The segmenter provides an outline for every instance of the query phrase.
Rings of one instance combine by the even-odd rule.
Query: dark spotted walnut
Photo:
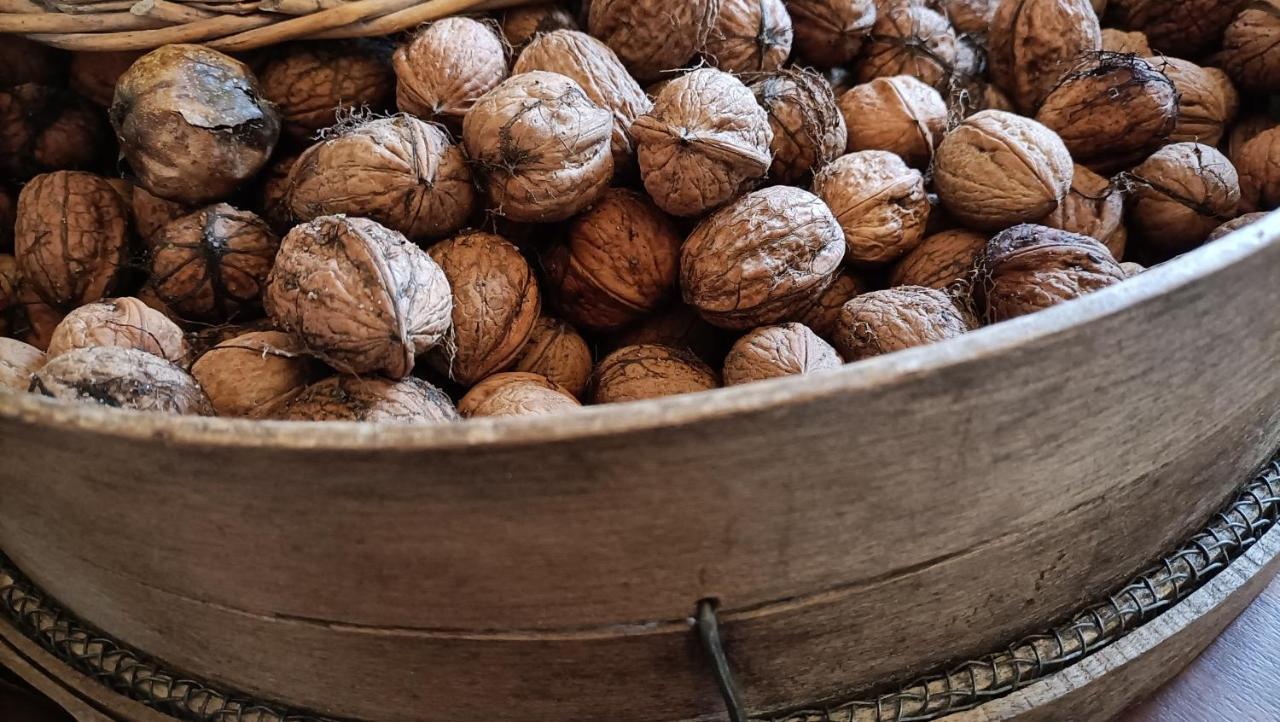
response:
[[[597,366],[593,383],[593,402],[599,404],[626,402],[663,397],[713,389],[719,386],[719,378],[713,370],[695,356],[687,352],[661,345],[647,344],[621,348],[603,359]]]
[[[752,330],[737,341],[726,356],[723,371],[724,385],[729,386],[785,376],[801,375],[839,368],[844,363],[836,350],[805,325],[798,323],[786,323]]]
[[[52,359],[32,376],[30,392],[56,399],[140,411],[188,415],[212,415],[212,409],[206,396],[197,382],[178,366],[153,354],[131,348],[111,347],[93,347],[74,350]]]
[[[832,342],[845,360],[850,362],[938,342],[959,336],[971,329],[967,314],[956,306],[946,293],[934,289],[912,286],[900,286],[863,294],[846,303],[842,310],[838,327]]]
[[[411,377],[396,381],[373,377],[334,376],[309,386],[271,411],[271,418],[295,421],[347,421],[383,424],[416,424],[453,422],[460,418],[450,398],[440,389],[422,380]]]
[[[517,372],[503,372],[486,378],[471,389],[459,402],[458,410],[461,415],[468,418],[554,415],[580,408],[580,403],[569,391],[544,376],[535,373]]]
[[[1127,279],[1127,273],[1100,242],[1090,237],[1031,224],[1022,224],[1006,230],[991,239],[977,260],[973,291],[979,308],[989,324],[1029,314],[1113,285]]]

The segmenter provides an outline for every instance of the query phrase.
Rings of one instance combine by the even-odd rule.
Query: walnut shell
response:
[[[76,52],[71,54],[69,75],[70,87],[77,94],[95,104],[107,109],[112,103],[116,86],[120,78],[143,53],[139,51],[110,51],[108,52]]]
[[[1199,246],[1214,228],[1235,216],[1241,199],[1240,183],[1237,171],[1226,157],[1211,147],[1194,143],[1180,143],[1167,146],[1154,154],[1130,174],[1137,185],[1129,215],[1131,232],[1150,246],[1164,251],[1177,253]]]
[[[0,89],[31,83],[50,85],[58,85],[63,81],[66,69],[65,54],[49,46],[15,35],[6,35],[0,46]]]
[[[944,87],[957,61],[959,50],[957,38],[947,18],[929,8],[913,4],[895,4],[880,10],[857,72],[858,81],[864,83],[878,78],[905,75],[913,76],[932,87]]]
[[[593,386],[593,402],[599,404],[625,402],[656,398],[713,389],[719,386],[719,378],[712,369],[692,354],[670,347],[654,344],[645,344],[621,348],[603,359],[596,368]]]
[[[583,398],[588,386],[593,366],[592,352],[583,338],[572,326],[562,320],[544,316],[536,323],[525,346],[513,367],[515,371],[538,374],[554,382],[578,398]]]
[[[32,284],[25,279],[21,279],[18,286],[17,305],[11,308],[8,321],[10,335],[43,351],[47,351],[54,331],[64,317],[64,312],[44,302],[34,290]]]
[[[0,254],[0,314],[20,304],[20,296],[21,280],[16,258],[9,254]]]
[[[1280,126],[1260,133],[1242,147],[1238,169],[1241,197],[1240,210],[1248,212],[1273,210],[1280,206]]]
[[[296,139],[309,139],[319,131],[335,124],[339,115],[345,111],[367,108],[377,112],[389,107],[395,84],[395,78],[387,53],[372,42],[333,42],[291,44],[275,47],[259,74],[263,95],[277,106],[283,123],[284,132]]]
[[[721,0],[683,0],[677,3],[666,0],[591,0],[588,21],[589,32],[612,48],[634,77],[641,82],[650,82],[659,79],[664,71],[684,66],[704,49],[720,8]]]
[[[555,382],[539,374],[522,372],[503,372],[486,378],[471,389],[459,402],[458,411],[465,418],[551,415],[573,410],[580,407],[578,400],[568,391]]]
[[[1032,313],[1123,281],[1128,276],[1102,243],[1090,237],[1031,224],[1022,224],[1002,232],[991,239],[977,260],[975,294],[989,324]]]
[[[1133,56],[1108,53],[1090,53],[1078,59],[1048,94],[1035,119],[1057,133],[1077,163],[1101,172],[1115,171],[1133,165],[1163,145],[1173,130],[1179,114],[1179,94],[1172,81],[1149,63]]]
[[[51,398],[140,411],[190,415],[212,415],[212,409],[207,398],[197,382],[178,366],[155,355],[132,348],[112,347],[91,347],[74,350],[52,359],[32,376],[30,391]]]
[[[1101,31],[1098,19],[1088,0],[1000,0],[990,29],[989,60],[991,78],[1003,89],[1021,112],[1030,115],[1036,110],[1074,60],[1083,54],[1101,50]]]
[[[1255,112],[1244,116],[1237,120],[1231,127],[1226,146],[1226,152],[1233,165],[1243,164],[1243,148],[1251,140],[1267,130],[1280,126],[1278,122],[1265,113]]]
[[[27,84],[0,91],[0,180],[24,181],[38,174],[60,170],[92,169],[100,165],[109,146],[109,133],[98,111],[74,93],[58,88],[32,84]]]
[[[807,62],[822,68],[831,68],[849,63],[858,57],[877,19],[877,6],[874,0],[786,0],[786,7],[791,16],[794,30],[794,47]]]
[[[839,107],[848,128],[848,151],[883,150],[897,154],[911,167],[924,170],[929,167],[936,147],[945,134],[949,109],[938,91],[910,75],[876,79],[848,90],[839,98]]]
[[[299,421],[350,421],[385,424],[442,423],[456,421],[460,418],[450,398],[438,388],[425,381],[411,377],[396,381],[373,377],[334,376],[308,386],[294,397],[270,410],[272,419]]]
[[[489,233],[469,232],[440,243],[430,248],[430,255],[442,268],[453,291],[453,330],[448,344],[430,356],[429,360],[436,369],[462,384],[471,385],[512,365],[522,352],[539,318],[541,302],[536,279],[529,265],[516,247],[501,237]]]
[[[75,171],[60,171],[35,177],[23,188],[18,201],[15,231],[15,254],[21,274],[31,285],[33,291],[48,304],[61,309],[69,309],[104,298],[114,289],[127,253],[127,211],[121,198],[106,180],[92,174]]]
[[[821,337],[828,340],[833,337],[838,325],[840,312],[844,304],[853,298],[870,290],[868,283],[860,277],[846,271],[836,276],[835,280],[804,309],[792,315],[794,319],[811,329]]]
[[[842,309],[833,343],[845,360],[851,362],[941,341],[959,336],[970,330],[969,320],[945,292],[933,289],[913,286],[900,286],[863,294],[847,302]]]
[[[773,141],[768,115],[745,85],[729,74],[709,68],[692,71],[671,81],[660,93],[651,112],[638,118],[632,127],[641,172],[646,190],[660,208],[675,216],[696,216],[730,201],[765,175],[772,162],[770,146]]]
[[[1204,68],[1188,61],[1167,57],[1157,57],[1148,60],[1156,69],[1164,73],[1173,83],[1178,93],[1178,108],[1177,121],[1173,131],[1168,137],[1169,142],[1198,142],[1213,146],[1218,145],[1225,133],[1225,127],[1234,120],[1239,104],[1239,97],[1229,78],[1218,68]]]
[[[124,297],[84,305],[71,311],[55,328],[48,347],[48,357],[54,358],[77,349],[109,346],[135,349],[156,355],[180,366],[188,364],[189,352],[182,329],[162,314],[136,298]]]
[[[276,331],[248,332],[222,342],[202,354],[191,367],[191,373],[205,391],[217,416],[265,418],[325,375],[323,366],[308,356],[301,344],[287,334]]]
[[[900,260],[893,269],[890,279],[890,286],[918,286],[942,290],[966,288],[978,253],[986,246],[988,239],[986,235],[962,229],[955,229],[936,233],[925,238],[922,243]]]
[[[0,390],[23,393],[27,392],[31,384],[32,376],[46,364],[46,354],[31,345],[9,338],[0,338]]]
[[[776,186],[750,193],[702,221],[688,237],[681,251],[680,280],[684,300],[717,327],[745,329],[772,323],[806,307],[831,283],[845,254],[844,234],[835,216],[818,197],[803,190],[785,186]]]
[[[570,12],[557,3],[540,3],[521,7],[511,8],[502,14],[500,24],[503,36],[509,46],[518,50],[522,48],[538,35],[559,30],[576,30],[580,29],[578,24]]]
[[[609,339],[607,347],[610,351],[633,345],[654,344],[667,346],[691,353],[713,366],[720,366],[731,340],[724,331],[710,324],[695,311],[682,303],[676,303],[664,310],[646,318]]]
[[[343,130],[312,146],[295,161],[288,176],[287,200],[292,217],[305,222],[324,215],[345,214],[369,218],[403,234],[415,242],[449,235],[464,225],[478,203],[464,152],[441,128],[402,114],[394,117],[371,120]]]
[[[1022,222],[1040,220],[1056,209],[1069,191],[1073,170],[1070,153],[1056,133],[1033,120],[1002,111],[990,110],[972,115],[944,137],[937,150],[934,168],[934,186],[949,213],[964,224],[980,230],[997,230]]]
[[[1180,0],[1176,3],[1165,0],[1110,0],[1108,7],[1110,13],[1109,20],[1120,28],[1145,32],[1153,48],[1164,53],[1175,53],[1184,57],[1195,57],[1217,46],[1222,38],[1223,32],[1247,0]]]
[[[835,349],[806,326],[799,323],[786,323],[778,325],[761,327],[751,331],[737,341],[726,356],[723,371],[724,385],[730,386],[779,377],[808,374],[838,368],[844,363]]]
[[[822,77],[811,71],[801,69],[778,72],[759,79],[750,86],[758,102],[768,115],[773,138],[770,146],[773,158],[769,174],[774,183],[794,184],[806,181],[817,171],[842,154],[847,143],[848,133],[845,122],[830,86]]]
[[[614,124],[614,114],[591,101],[579,85],[565,76],[539,70],[513,76],[479,99],[466,116],[463,129],[463,140],[496,213],[512,220],[524,222],[553,222],[567,219],[596,201],[610,184],[613,172],[611,141]]]
[[[289,176],[299,157],[294,155],[286,155],[271,163],[259,178],[256,207],[260,215],[279,236],[287,233],[297,221],[289,207]]]
[[[142,186],[156,196],[194,206],[223,199],[259,172],[269,160],[280,133],[280,118],[274,105],[264,99],[255,77],[244,63],[199,45],[166,45],[140,58],[120,79],[110,114],[123,154]]]
[[[354,374],[380,372],[392,378],[403,378],[411,372],[415,358],[444,340],[450,328],[453,305],[449,282],[441,268],[421,250],[398,233],[367,219],[328,215],[294,228],[284,239],[267,283],[263,306],[279,329],[296,335],[307,350],[340,372]]]
[[[1146,271],[1146,267],[1133,262],[1123,262],[1119,265],[1128,278],[1132,278]]]
[[[1081,166],[1075,166],[1070,192],[1056,210],[1043,219],[1043,225],[1054,228],[1091,237],[1102,242],[1117,260],[1123,257],[1127,240],[1127,229],[1124,223],[1125,205],[1123,187]]]
[[[848,154],[834,161],[815,177],[812,190],[829,207],[841,226],[847,246],[845,258],[852,263],[875,264],[896,260],[923,241],[929,210],[923,177],[920,172],[907,166],[899,157],[887,151],[870,150]]]
[[[423,119],[439,121],[455,129],[460,128],[465,116],[477,100],[496,87],[508,77],[507,56],[501,40],[489,25],[467,17],[449,17],[429,25],[396,51],[393,61],[397,81],[396,98],[399,109]]]
[[[996,0],[943,0],[942,4],[948,18],[957,32],[965,34],[986,35],[988,31],[996,9]]]
[[[771,72],[780,69],[790,56],[793,39],[793,30],[790,16],[782,0],[721,0],[717,19],[707,39],[704,52],[716,67],[730,73]]]
[[[1131,54],[1146,58],[1152,56],[1153,52],[1145,33],[1138,31],[1128,32],[1111,28],[1103,28],[1101,32],[1101,49],[1106,52]]]
[[[167,200],[154,195],[143,188],[135,186],[130,196],[131,212],[135,227],[139,235],[149,246],[153,245],[156,236],[166,225],[179,218],[189,214],[195,210],[183,204]]]
[[[1205,242],[1213,241],[1231,234],[1238,230],[1245,228],[1261,221],[1269,215],[1269,212],[1254,212],[1241,215],[1219,226],[1211,232]]]
[[[267,317],[247,322],[198,327],[187,334],[186,338],[190,353],[190,357],[197,359],[203,355],[209,350],[221,343],[249,333],[264,331],[276,331],[273,324]],[[147,303],[145,286],[143,290],[139,295],[139,299]]]
[[[1217,63],[1243,90],[1256,93],[1280,93],[1280,0],[1251,0],[1226,29],[1221,52],[1216,57]]]

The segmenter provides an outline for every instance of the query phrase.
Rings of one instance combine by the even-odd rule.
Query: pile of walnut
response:
[[[0,244],[12,254],[0,256],[0,384],[15,390],[132,409],[269,419],[439,423],[464,417],[557,414],[591,403],[631,401],[832,369],[845,363],[942,340],[1100,290],[1257,219],[1280,200],[1280,0],[590,0],[446,19],[393,39],[300,43],[236,59],[193,44],[168,46],[150,53],[64,54],[11,37],[0,38]]]

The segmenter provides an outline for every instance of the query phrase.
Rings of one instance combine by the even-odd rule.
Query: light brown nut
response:
[[[593,385],[593,403],[602,404],[635,401],[715,389],[719,384],[719,378],[713,370],[695,356],[682,350],[655,344],[646,344],[621,348],[603,359],[596,368]]]
[[[847,362],[851,362],[933,343],[960,336],[970,330],[970,321],[945,292],[911,285],[864,293],[847,302],[842,310],[838,327],[833,339],[835,347]]]
[[[558,30],[576,30],[580,29],[572,14],[558,3],[540,3],[509,9],[502,13],[500,24],[503,36],[509,46],[519,51],[539,34],[549,33]]]
[[[194,211],[194,208],[158,197],[139,186],[135,186],[130,196],[130,204],[134,226],[144,242],[150,247],[159,231],[167,224]]]
[[[367,217],[403,234],[415,242],[446,236],[462,228],[478,203],[464,152],[443,129],[406,115],[368,121],[341,129],[305,151],[292,166],[287,183],[287,201],[292,217],[304,222],[324,215],[344,214]]]
[[[1261,221],[1269,215],[1269,212],[1254,212],[1241,215],[1221,225],[1211,232],[1206,241],[1207,242],[1219,239],[1233,233],[1238,230],[1245,228]]]
[[[359,374],[379,372],[393,378],[405,378],[413,369],[415,358],[445,340],[450,329],[453,304],[449,282],[441,268],[421,250],[398,233],[367,219],[325,216],[294,228],[283,240],[263,298],[265,310],[279,329],[294,334],[308,351],[342,373]]]
[[[284,131],[293,138],[303,140],[313,137],[316,132],[334,125],[341,114],[365,108],[379,113],[391,104],[395,82],[387,49],[372,41],[326,41],[291,44],[275,47],[260,72],[262,92],[267,99],[276,104],[282,119]]]
[[[1128,32],[1112,28],[1103,28],[1101,34],[1103,51],[1110,52],[1131,54],[1146,58],[1152,56],[1153,52],[1146,35],[1140,31]]]
[[[941,6],[945,9],[948,18],[957,32],[965,34],[980,35],[986,35],[995,12],[996,0],[942,0]]]
[[[1051,130],[1033,120],[1002,111],[991,110],[978,113],[966,120],[945,136],[936,153],[934,169],[934,186],[949,213],[964,224],[980,230],[998,230],[1021,222],[1038,221],[1056,209],[1069,191],[1073,170],[1072,159],[1061,139]]]
[[[1094,173],[1083,166],[1075,166],[1070,192],[1056,210],[1041,221],[1045,226],[1091,237],[1102,242],[1117,260],[1123,257],[1127,240],[1127,229],[1124,222],[1125,209],[1124,192],[1122,186]]]
[[[651,82],[660,78],[663,71],[682,67],[704,49],[719,11],[721,0],[591,0],[588,21],[588,31],[611,47],[635,78],[641,82]]]
[[[820,76],[807,69],[782,71],[763,77],[750,86],[758,102],[768,115],[773,138],[770,146],[773,158],[769,174],[772,181],[785,184],[798,184],[806,181],[816,172],[843,153],[847,141],[848,131],[829,84]]]
[[[1147,59],[1156,69],[1164,73],[1173,83],[1178,93],[1178,112],[1176,125],[1169,137],[1169,142],[1198,142],[1217,147],[1225,133],[1226,126],[1234,120],[1239,107],[1239,96],[1229,78],[1220,69],[1201,67],[1191,62],[1169,57],[1156,57]]]
[[[33,374],[46,364],[46,355],[38,349],[26,343],[10,338],[0,338],[0,391],[26,393],[30,387]]]
[[[977,255],[986,245],[988,237],[984,234],[961,229],[955,229],[940,232],[926,237],[923,242],[899,261],[894,268],[890,278],[890,286],[919,286],[941,290],[960,289],[967,288]]]
[[[46,45],[15,35],[6,35],[0,46],[0,89],[30,83],[57,85],[63,82],[67,68],[65,53]]]
[[[393,64],[397,79],[396,98],[399,109],[423,119],[441,122],[455,129],[460,128],[466,114],[478,99],[500,84],[508,75],[506,51],[497,33],[487,24],[465,17],[449,17],[428,25],[395,52]]]
[[[1031,224],[1024,224],[1008,229],[992,238],[978,259],[975,272],[974,295],[989,324],[1032,313],[1120,282],[1128,275],[1099,241],[1089,237]]]
[[[717,68],[731,73],[768,72],[779,70],[785,63],[790,55],[793,39],[793,30],[790,16],[782,0],[721,0],[718,16],[706,42],[705,54]]]
[[[806,308],[794,314],[793,318],[811,329],[821,337],[828,340],[832,338],[837,328],[840,314],[843,305],[853,298],[870,290],[869,284],[861,278],[847,271],[839,274],[831,284]]]
[[[49,360],[31,379],[30,392],[55,399],[149,412],[207,416],[213,413],[207,398],[197,382],[178,366],[155,355],[132,348],[112,347],[89,347],[75,350]]]
[[[794,47],[803,60],[821,68],[832,68],[852,62],[858,57],[876,21],[878,8],[873,0],[786,0],[786,5],[792,19],[794,30]]]
[[[510,78],[479,99],[467,114],[463,126],[463,138],[474,167],[496,213],[511,220],[523,222],[552,222],[568,219],[598,199],[611,182],[614,167],[611,146],[614,114],[593,102],[576,82],[560,74],[533,70]]]
[[[1224,30],[1247,0],[1180,0],[1176,3],[1165,0],[1110,0],[1108,22],[1124,29],[1145,32],[1154,50],[1167,54],[1176,54],[1183,57],[1195,57],[1218,46]]]
[[[504,372],[488,377],[473,387],[459,402],[458,411],[465,418],[526,416],[552,415],[571,411],[582,406],[568,390],[546,377],[535,373],[519,372]]]
[[[841,226],[847,246],[845,257],[849,262],[859,264],[877,264],[890,262],[904,255],[923,240],[929,211],[923,176],[917,170],[910,168],[897,156],[887,151],[871,150],[847,154],[831,163],[814,178],[813,191],[830,209]]]
[[[24,181],[40,173],[64,170],[97,168],[112,150],[109,140],[109,132],[98,110],[73,93],[62,89],[32,84],[27,84],[0,91],[0,180]]]
[[[660,208],[675,216],[696,216],[730,201],[763,177],[772,163],[770,146],[774,138],[767,113],[756,101],[751,91],[736,78],[721,71],[707,68],[693,71],[670,81],[658,96],[651,112],[638,118],[632,127],[641,172],[646,190]]]
[[[844,234],[835,216],[818,197],[795,187],[775,186],[748,194],[702,221],[688,237],[681,251],[680,280],[684,301],[715,326],[744,329],[776,322],[807,307],[832,281],[845,254]]]
[[[606,349],[612,351],[628,346],[650,344],[667,346],[691,353],[714,367],[720,366],[731,340],[726,332],[708,323],[695,311],[682,303],[675,303],[664,310],[646,318],[617,334],[608,338]]]
[[[189,351],[181,328],[162,314],[133,297],[123,297],[84,305],[71,311],[55,328],[48,347],[48,357],[53,358],[78,349],[109,346],[135,349],[156,355],[184,368],[189,360]]]
[[[1068,65],[1081,55],[1101,50],[1101,31],[1098,19],[1088,0],[1000,0],[990,29],[989,60],[991,77],[1006,93],[1019,111],[1025,114],[1033,114],[1067,69]]]
[[[323,366],[308,355],[300,343],[287,334],[276,331],[258,331],[239,335],[218,344],[201,355],[191,367],[191,373],[205,391],[217,416],[265,418],[303,391],[307,386],[323,378],[327,373]]]
[[[778,325],[762,327],[750,331],[737,341],[726,356],[723,371],[724,385],[730,386],[779,377],[808,374],[838,368],[844,363],[835,349],[806,326],[799,323],[786,323]]]
[[[857,71],[858,82],[866,83],[877,78],[905,75],[916,77],[927,85],[937,88],[945,86],[957,61],[959,49],[955,33],[947,19],[932,9],[920,5],[905,3],[897,3],[881,8]]]
[[[116,86],[120,78],[143,53],[139,51],[109,51],[107,52],[75,52],[71,54],[69,73],[70,88],[82,97],[101,107],[108,108],[112,103]]]
[[[1238,170],[1241,193],[1241,202],[1239,210],[1247,212],[1262,211],[1270,211],[1280,207],[1280,128],[1274,128],[1261,133],[1244,145],[1240,153]]]
[[[453,291],[453,328],[449,341],[428,358],[433,367],[460,383],[469,386],[514,364],[530,337],[539,317],[541,302],[536,279],[530,266],[515,246],[499,236],[478,232],[469,232],[437,244],[430,249],[430,254],[443,270]]]
[[[166,45],[140,58],[120,79],[110,114],[123,154],[142,186],[154,195],[193,206],[224,199],[261,170],[270,158],[280,133],[280,119],[275,106],[264,98],[255,77],[245,65],[230,57],[198,45]]]
[[[947,106],[939,92],[910,75],[876,79],[848,90],[839,98],[839,107],[848,128],[848,151],[883,150],[898,154],[911,168],[928,169],[936,147],[946,132],[948,113]]]
[[[1280,0],[1251,0],[1226,29],[1221,52],[1216,55],[1216,62],[1243,90],[1256,93],[1280,93]]]
[[[1130,231],[1148,245],[1166,252],[1182,252],[1200,245],[1214,228],[1235,216],[1241,200],[1240,180],[1237,171],[1226,157],[1211,147],[1193,143],[1180,143],[1166,146],[1131,172],[1136,185],[1129,215]]]
[[[536,323],[525,346],[513,367],[515,371],[539,374],[559,385],[579,399],[584,398],[593,368],[592,352],[583,338],[571,325],[559,319],[543,316]]]
[[[454,422],[460,418],[451,400],[443,391],[427,382],[413,377],[396,381],[373,377],[334,376],[309,386],[287,401],[272,409],[271,418],[296,421],[350,421],[383,424],[417,424]]]

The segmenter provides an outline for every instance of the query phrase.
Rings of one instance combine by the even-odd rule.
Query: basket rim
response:
[[[456,423],[420,425],[338,421],[323,422],[254,420],[230,418],[177,416],[68,403],[27,394],[0,392],[0,418],[56,431],[88,432],[104,438],[162,441],[168,445],[276,450],[391,451],[416,452],[493,448],[566,442],[660,429],[673,429],[721,418],[793,407],[834,395],[904,384],[941,370],[977,362],[1155,300],[1167,293],[1212,276],[1280,244],[1280,210],[1255,223],[1114,286],[1039,312],[990,326],[942,342],[869,359],[818,374],[780,378],[678,396],[586,407],[569,414],[541,417],[478,418]]]

